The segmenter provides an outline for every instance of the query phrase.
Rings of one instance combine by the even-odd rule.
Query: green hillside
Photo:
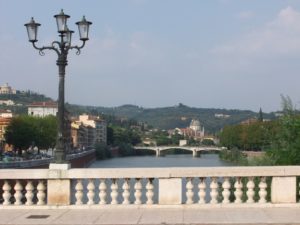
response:
[[[96,115],[111,115],[125,119],[133,119],[141,122],[145,122],[155,128],[165,129],[182,128],[189,126],[192,119],[198,119],[205,128],[206,132],[211,133],[217,132],[226,125],[236,124],[247,119],[257,117],[258,113],[248,110],[232,110],[208,108],[199,108],[191,107],[181,104],[172,107],[152,108],[145,108],[132,105],[125,105],[117,107],[107,107],[85,106],[66,103],[66,107],[71,114],[75,116],[84,113]],[[52,99],[43,95],[27,91],[29,92],[20,92],[15,95],[0,95],[0,100],[5,100],[9,99],[14,101],[16,105],[14,106],[6,106],[0,105],[0,109],[9,109],[18,114],[27,114],[27,105],[33,102],[44,101],[50,101]],[[275,119],[274,113],[273,113],[263,115],[265,119]],[[227,117],[219,118],[214,115],[217,114],[226,115]]]
[[[151,125],[155,128],[166,129],[170,129],[178,127],[181,128],[189,126],[191,119],[198,119],[205,128],[207,132],[212,133],[218,132],[221,129],[226,125],[235,124],[239,123],[244,120],[251,118],[257,117],[258,113],[248,110],[230,110],[224,109],[202,108],[198,108],[190,107],[180,104],[178,106],[158,108],[144,108],[133,105],[125,105],[117,107],[108,108],[102,107],[93,107],[89,106],[85,107],[81,106],[68,105],[68,107],[71,112],[76,114],[81,113],[86,110],[86,112],[98,115],[102,114],[106,114],[113,115],[119,117],[138,120],[136,121],[146,122]],[[264,114],[264,119],[274,119],[275,115],[272,113],[268,114]],[[215,117],[215,114],[220,114],[229,115],[229,118],[219,118]]]

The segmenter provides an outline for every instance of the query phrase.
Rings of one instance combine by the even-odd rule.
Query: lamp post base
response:
[[[71,164],[67,163],[57,164],[59,163],[50,163],[49,168],[49,169],[60,170],[67,170],[71,168]]]

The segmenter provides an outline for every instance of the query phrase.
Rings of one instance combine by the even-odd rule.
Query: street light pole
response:
[[[58,127],[56,143],[56,148],[54,154],[54,163],[66,163],[66,156],[65,129],[66,125],[64,115],[65,117],[65,98],[64,94],[65,80],[65,69],[68,63],[67,58],[69,50],[75,49],[77,50],[76,54],[79,55],[81,50],[84,46],[86,41],[89,40],[88,35],[89,31],[89,27],[92,23],[86,20],[84,16],[82,20],[76,23],[78,26],[80,38],[82,42],[82,46],[71,46],[71,39],[73,31],[69,30],[67,24],[67,20],[71,16],[64,14],[62,9],[61,12],[53,17],[56,17],[57,27],[60,39],[59,41],[53,41],[50,46],[36,47],[37,38],[37,34],[38,28],[40,24],[35,22],[33,18],[31,18],[31,21],[25,25],[27,29],[28,37],[34,48],[38,50],[40,55],[43,56],[45,55],[44,50],[52,50],[56,52],[58,57],[56,64],[58,67],[59,72],[58,103],[58,112],[57,116],[58,120]]]

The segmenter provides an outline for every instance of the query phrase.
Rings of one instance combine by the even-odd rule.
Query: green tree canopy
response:
[[[54,147],[56,138],[57,126],[57,122],[56,117],[50,116],[43,118],[29,116],[21,116],[13,118],[11,122],[8,126],[5,133],[5,138],[7,143],[12,145],[18,150],[20,155],[22,150],[26,150],[32,145],[36,146],[40,149],[41,148],[45,148]]]

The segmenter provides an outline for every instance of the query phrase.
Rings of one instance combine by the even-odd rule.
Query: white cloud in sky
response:
[[[288,6],[280,11],[275,19],[266,24],[262,27],[256,29],[237,38],[231,43],[221,45],[217,46],[211,50],[212,54],[227,56],[233,55],[259,57],[276,57],[281,56],[287,54],[300,54],[300,13],[292,8],[293,7]]]

